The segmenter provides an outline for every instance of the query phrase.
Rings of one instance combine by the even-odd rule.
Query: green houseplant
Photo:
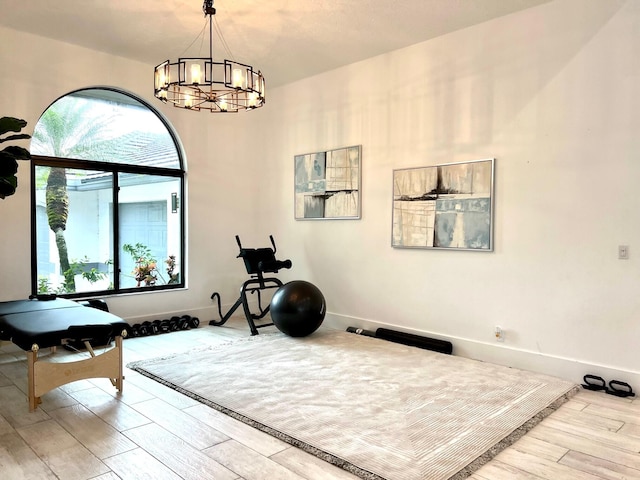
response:
[[[14,194],[17,188],[17,180],[18,160],[30,160],[31,156],[28,150],[22,147],[12,145],[6,147],[0,151],[0,199],[3,199]],[[2,117],[0,120],[0,143],[31,138],[29,134],[19,133],[28,124],[25,120],[9,117]]]

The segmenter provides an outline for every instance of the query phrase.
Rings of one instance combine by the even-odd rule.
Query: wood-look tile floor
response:
[[[29,412],[26,397],[26,362],[24,352],[5,342],[0,348],[0,478],[5,480],[40,479],[82,480],[149,479],[281,480],[294,479],[323,480],[348,480],[356,477],[128,369],[122,394],[118,394],[106,378],[80,381],[58,388],[43,396],[41,406],[34,412]],[[473,475],[472,480],[565,479],[640,479],[640,399],[623,399],[598,392],[582,391],[567,403]],[[212,327],[205,324],[196,329],[149,337],[127,339],[124,343],[125,363],[188,350],[248,336],[248,327],[242,319],[232,319],[223,327]],[[59,349],[48,361],[68,361],[73,353]]]

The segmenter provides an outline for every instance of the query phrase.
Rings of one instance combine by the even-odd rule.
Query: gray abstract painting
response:
[[[393,170],[393,183],[392,247],[456,249],[486,251],[493,251],[493,194],[494,158],[474,161],[424,167]]]
[[[361,146],[352,146],[328,151],[294,156],[295,182],[295,219],[360,219],[360,180]]]

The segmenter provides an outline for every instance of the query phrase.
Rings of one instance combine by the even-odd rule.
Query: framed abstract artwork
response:
[[[424,248],[481,251],[493,251],[493,210],[494,168],[495,158],[417,168],[398,169],[393,172],[392,246],[400,248]]]
[[[351,146],[338,149],[294,156],[295,180],[295,220],[344,219],[359,219],[361,215],[360,189],[361,179],[361,146]]]

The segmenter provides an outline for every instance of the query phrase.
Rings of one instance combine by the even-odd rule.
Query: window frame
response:
[[[31,289],[33,296],[38,295],[37,218],[37,202],[36,167],[67,168],[77,170],[103,171],[112,174],[112,193],[111,200],[113,207],[112,227],[113,231],[112,245],[113,253],[113,289],[59,294],[60,297],[73,299],[112,296],[123,294],[156,292],[160,290],[186,289],[186,225],[185,204],[186,174],[183,151],[179,139],[167,120],[147,102],[128,92],[112,87],[88,87],[69,92],[57,98],[44,110],[43,114],[56,102],[64,97],[87,90],[104,90],[118,93],[128,97],[141,104],[154,114],[164,125],[176,149],[180,169],[132,164],[54,157],[32,154],[30,163],[31,185]],[[180,274],[179,283],[126,288],[120,288],[121,265],[119,206],[119,176],[123,173],[168,177],[180,180],[178,203],[180,231]]]

